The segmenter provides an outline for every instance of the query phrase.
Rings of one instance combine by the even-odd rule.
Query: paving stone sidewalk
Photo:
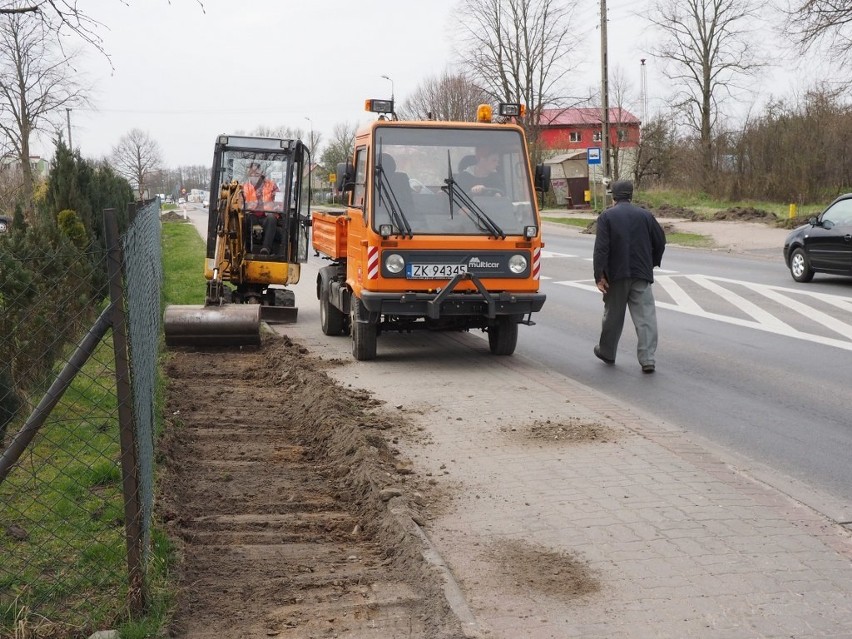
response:
[[[739,639],[750,637],[852,637],[852,533],[772,486],[753,477],[742,461],[711,448],[673,425],[656,422],[600,392],[540,367],[521,355],[501,359],[488,355],[486,340],[471,334],[381,336],[378,361],[348,363],[329,372],[345,384],[369,390],[418,424],[424,437],[398,443],[419,474],[432,477],[453,499],[424,528],[462,589],[467,605],[469,636],[512,638],[707,637]],[[599,581],[598,591],[577,596],[519,581],[494,550],[509,542],[574,558]],[[310,308],[296,325],[281,330],[321,356],[349,360],[350,339],[321,335]],[[599,425],[611,435],[591,442],[530,437],[536,426],[560,424]],[[649,379],[649,392],[665,393]]]

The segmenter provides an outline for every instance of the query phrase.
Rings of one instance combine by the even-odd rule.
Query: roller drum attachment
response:
[[[253,304],[229,304],[221,306],[197,306],[181,305],[167,306],[164,315],[164,329],[167,347],[182,346],[219,346],[260,345],[261,306]]]

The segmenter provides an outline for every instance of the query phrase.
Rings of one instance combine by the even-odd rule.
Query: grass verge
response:
[[[711,237],[699,234],[675,232],[666,234],[667,243],[674,245],[705,248],[713,247],[714,243]],[[585,229],[595,220],[586,218],[557,217],[542,216],[542,220]]]

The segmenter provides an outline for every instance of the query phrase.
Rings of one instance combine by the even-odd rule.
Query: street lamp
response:
[[[310,131],[309,144],[311,155],[313,155],[313,147],[314,143],[313,136],[313,129],[312,120],[309,116],[305,116],[304,120],[305,118],[310,124]]]
[[[380,77],[387,80],[391,83],[391,101],[395,100],[394,99],[394,84],[392,78],[391,78],[387,75],[381,75]]]

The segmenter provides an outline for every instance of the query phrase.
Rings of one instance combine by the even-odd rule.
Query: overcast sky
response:
[[[453,60],[457,0],[342,0],[306,1],[284,0],[203,0],[204,9],[194,0],[104,0],[80,2],[85,11],[105,25],[100,30],[114,70],[101,54],[87,52],[78,67],[93,86],[91,109],[75,109],[71,114],[71,142],[88,158],[107,156],[121,137],[134,127],[147,131],[160,144],[165,165],[210,164],[215,138],[219,133],[247,132],[260,125],[316,129],[328,143],[333,126],[340,122],[363,123],[375,117],[362,111],[365,98],[390,96],[391,80],[399,104],[427,77],[441,74]],[[668,90],[646,50],[648,34],[637,30],[634,0],[609,0],[609,67],[620,67],[638,94],[640,86],[640,58],[648,58],[648,99],[650,112]],[[580,57],[587,62],[570,78],[582,93],[600,83],[599,1],[582,0],[577,22]],[[52,149],[42,142],[35,145],[44,155],[52,156]]]

